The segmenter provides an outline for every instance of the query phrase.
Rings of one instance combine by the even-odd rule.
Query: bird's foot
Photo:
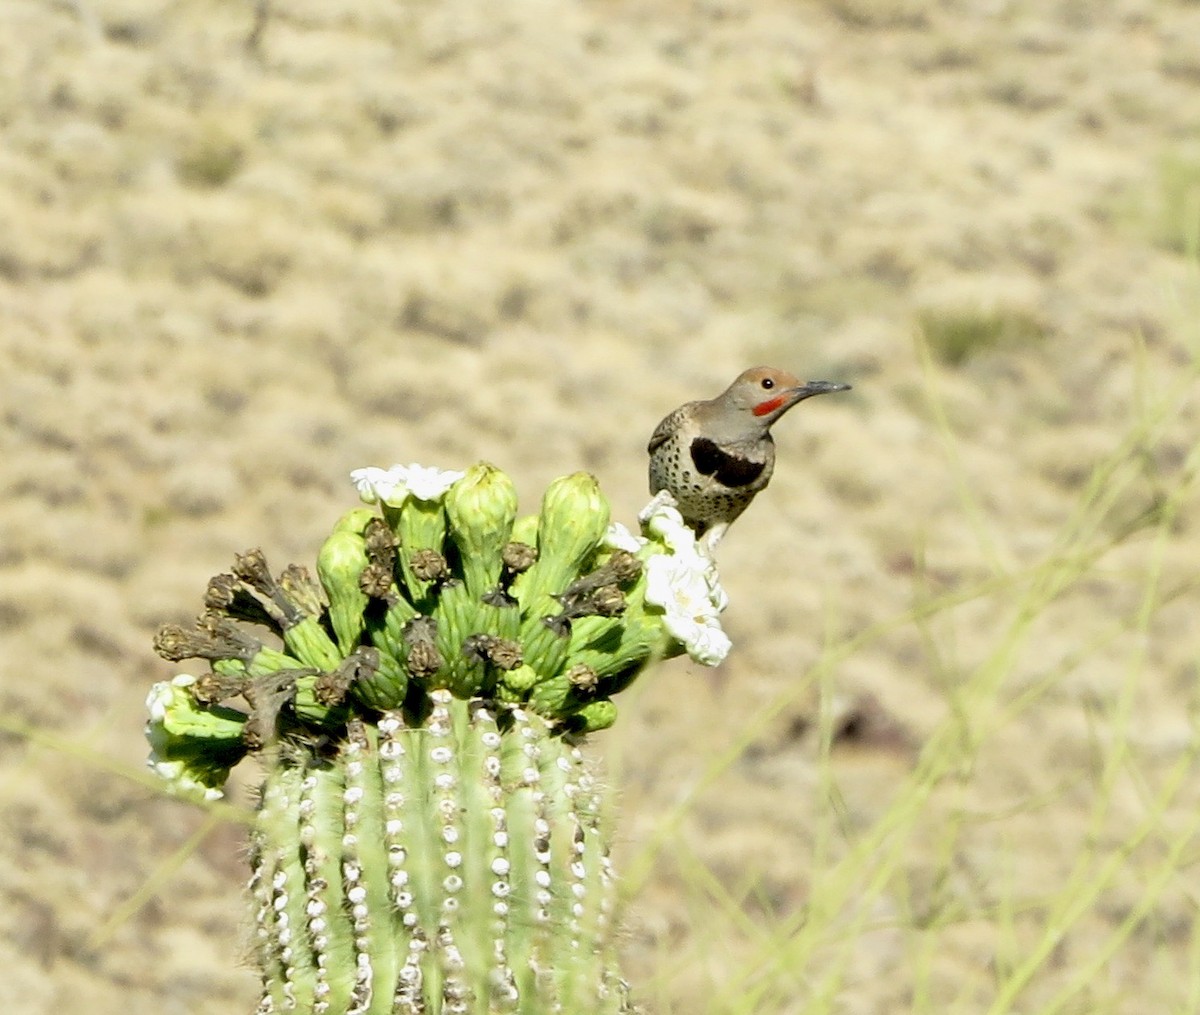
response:
[[[645,524],[661,507],[678,507],[678,502],[674,495],[668,490],[664,489],[656,493],[653,497],[639,513],[638,517],[639,523]]]
[[[698,548],[712,560],[715,556],[715,548],[723,538],[729,527],[729,522],[720,522],[712,525],[697,541]]]

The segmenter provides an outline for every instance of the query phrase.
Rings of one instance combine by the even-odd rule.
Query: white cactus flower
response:
[[[351,472],[351,480],[355,485],[362,500],[370,504],[381,502],[397,508],[402,504],[408,492],[403,476],[397,471],[397,466],[387,470],[377,467],[367,467],[356,469]]]
[[[222,789],[205,785],[196,780],[182,761],[163,760],[153,750],[148,757],[147,764],[157,775],[164,780],[171,795],[196,802],[214,802],[222,799],[226,795]]]
[[[731,641],[717,622],[712,624],[699,626],[694,633],[693,641],[686,643],[689,656],[694,660],[704,665],[712,667],[720,664],[728,654],[732,647]]]
[[[145,727],[145,734],[151,749],[147,761],[148,766],[167,783],[170,794],[198,802],[210,802],[221,799],[225,794],[216,782],[224,782],[229,768],[217,762],[199,746],[200,738],[208,736],[227,744],[241,733],[241,723],[229,716],[198,710],[189,689],[198,681],[194,675],[181,673],[169,680],[155,683],[147,694],[146,703],[149,719]]]
[[[413,463],[407,466],[397,465],[393,466],[391,471],[400,473],[403,477],[403,482],[409,494],[421,501],[435,501],[441,499],[453,484],[464,477],[465,473],[461,471],[441,470],[435,467],[428,467]]]
[[[147,694],[146,707],[151,722],[161,724],[167,718],[167,711],[179,698],[180,693],[195,684],[197,679],[194,675],[181,672],[168,681],[160,681],[155,683]]]
[[[716,578],[716,571],[709,559],[694,552],[690,553],[655,554],[645,561],[646,601],[664,609],[663,623],[668,632],[683,645],[691,658],[705,665],[714,666],[721,663],[733,645],[720,626],[719,615],[728,601]]]
[[[691,527],[687,525],[678,509],[672,496],[666,493],[661,493],[648,503],[639,515],[639,520],[645,533],[663,543],[676,556],[708,558]]]
[[[600,545],[606,549],[623,550],[635,554],[647,544],[648,540],[643,537],[634,535],[626,526],[619,522],[614,522],[609,525]]]
[[[391,507],[400,507],[409,496],[424,501],[436,501],[441,499],[452,485],[464,476],[462,471],[442,470],[413,463],[408,465],[396,464],[387,470],[376,467],[366,467],[353,470],[350,474],[362,500],[367,503],[381,502]]]

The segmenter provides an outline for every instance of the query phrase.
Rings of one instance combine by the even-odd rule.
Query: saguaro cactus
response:
[[[238,556],[231,571],[211,579],[195,628],[163,627],[155,646],[167,659],[205,658],[211,671],[158,683],[148,697],[151,764],[181,795],[218,797],[232,765],[254,753],[265,767],[252,842],[250,887],[263,988],[260,1013],[631,1012],[614,945],[613,885],[603,794],[578,749],[583,736],[614,723],[613,698],[651,661],[686,651],[712,665],[729,649],[717,617],[725,605],[714,567],[671,506],[658,506],[642,522],[643,536],[609,523],[609,508],[592,477],[578,472],[550,484],[538,515],[519,519],[512,481],[494,466],[479,464],[460,474],[413,466],[355,471],[360,496],[378,509],[355,508],[340,519],[317,556],[317,581],[294,564],[275,577],[258,550]],[[267,646],[244,625],[265,625],[280,644]]]

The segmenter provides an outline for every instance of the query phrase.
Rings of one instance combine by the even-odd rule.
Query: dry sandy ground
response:
[[[353,499],[346,473],[359,464],[496,462],[512,473],[532,510],[547,480],[582,467],[596,473],[626,521],[644,501],[644,442],[658,419],[682,400],[716,394],[740,368],[761,362],[855,384],[853,395],[810,402],[780,424],[777,479],[721,547],[735,653],[718,673],[673,661],[636,692],[600,751],[620,750],[625,861],[766,703],[783,701],[780,714],[696,801],[629,911],[630,976],[653,1011],[703,1011],[752,938],[698,905],[688,867],[704,866],[756,918],[799,913],[814,873],[816,830],[837,803],[833,857],[878,815],[954,702],[955,684],[991,651],[1011,608],[994,598],[871,638],[830,672],[826,708],[841,729],[825,785],[817,775],[819,694],[809,671],[820,650],[897,616],[918,600],[1036,564],[1068,520],[1093,466],[1120,443],[1142,403],[1181,380],[1197,344],[1198,284],[1186,247],[1200,225],[1200,4],[1162,0],[835,0],[280,2],[251,48],[252,3],[191,0],[10,0],[0,5],[0,449],[0,698],[4,715],[86,750],[0,737],[0,954],[6,1011],[159,1013],[248,1011],[257,991],[241,965],[239,831],[223,824],[164,871],[204,818],[122,776],[142,764],[142,697],[170,669],[149,650],[155,627],[194,614],[204,582],[242,548],[260,544],[273,562],[310,561],[327,527]],[[964,916],[938,934],[926,1010],[985,1011],[1001,943],[983,912],[999,897],[1026,901],[1061,883],[1086,839],[1110,704],[1140,658],[1134,750],[1147,785],[1122,787],[1101,839],[1145,811],[1148,788],[1194,739],[1197,508],[1186,504],[1172,530],[1163,588],[1181,590],[1142,633],[1133,630],[1152,538],[1131,536],[1045,616],[1004,675],[1007,701],[1074,661],[1036,703],[999,727],[954,796],[930,812],[986,815],[949,860],[912,845],[900,889],[882,895],[879,932],[852,946],[835,1010],[865,1014],[908,1010],[913,918],[952,897]],[[1185,1011],[1196,896],[1180,879],[1110,965],[1102,1006],[1077,997],[1068,1011]],[[1104,522],[1114,533],[1171,486],[1197,431],[1188,405],[1162,431]],[[1132,872],[1063,941],[1055,965],[1021,1002],[1031,1010],[1141,898]],[[913,339],[922,321],[943,345],[927,377]],[[156,876],[153,901],[109,928],[111,915]],[[795,970],[796,996],[768,1010],[802,1011],[807,970]],[[928,395],[933,385],[955,441],[946,442]]]

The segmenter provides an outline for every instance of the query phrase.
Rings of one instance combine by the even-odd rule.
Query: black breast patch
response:
[[[693,439],[690,448],[691,458],[697,470],[704,475],[711,476],[723,485],[734,488],[749,485],[760,477],[765,467],[764,463],[739,457],[724,451],[715,442],[703,437]]]

